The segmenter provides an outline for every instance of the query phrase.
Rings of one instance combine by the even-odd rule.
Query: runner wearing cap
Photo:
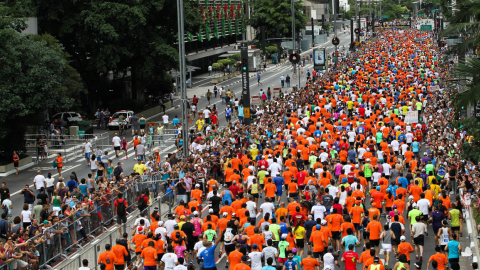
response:
[[[322,264],[323,270],[335,270],[335,265],[339,266],[340,268],[340,265],[337,259],[333,254],[334,249],[333,246],[329,246],[327,249],[327,253],[323,256]]]
[[[410,253],[414,252],[414,249],[410,243],[406,242],[406,237],[402,235],[400,238],[401,243],[398,245],[397,252],[401,258],[403,254],[406,258],[405,264],[406,262],[409,266],[410,264]]]

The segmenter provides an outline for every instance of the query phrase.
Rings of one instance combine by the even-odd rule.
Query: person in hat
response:
[[[252,143],[249,148],[250,154],[251,152],[252,160],[255,160],[259,152],[257,145],[254,143]]]
[[[368,270],[385,270],[385,268],[380,262],[380,261],[379,257],[374,257],[373,261],[373,265],[372,263],[368,268]]]
[[[135,231],[134,229],[135,236],[134,234],[132,241],[135,246],[134,247],[132,246],[133,249],[135,249],[135,251],[137,258],[137,264],[138,268],[140,266],[139,264],[141,261],[141,253],[142,249],[141,246],[143,242],[143,241],[147,239],[147,236],[143,233],[145,233],[144,221],[142,219],[140,222],[140,226],[137,227],[137,226],[134,227]],[[143,226],[142,224],[143,222]]]
[[[397,254],[401,255],[405,255],[406,259],[406,262],[409,266],[410,262],[410,253],[414,252],[414,249],[410,243],[406,242],[406,238],[403,234],[400,238],[400,243],[397,248]]]
[[[244,255],[244,256],[241,257],[241,262],[234,265],[233,264],[233,268],[228,269],[231,270],[251,270],[250,266],[247,263],[249,257]]]

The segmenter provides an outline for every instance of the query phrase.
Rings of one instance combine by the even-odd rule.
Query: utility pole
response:
[[[188,139],[188,110],[187,105],[188,103],[186,91],[186,69],[185,52],[184,29],[184,11],[183,0],[177,0],[177,6],[178,28],[179,54],[179,61],[180,83],[181,92],[182,112],[182,126],[183,148],[183,155],[185,158],[189,156]]]
[[[314,20],[312,16],[311,20],[312,28],[312,48],[316,47],[315,46],[315,39],[314,41],[315,37],[314,26]]]
[[[292,24],[292,52],[295,52],[296,47],[295,37],[295,18],[294,1],[296,0],[291,0],[291,6]]]
[[[361,27],[359,11],[359,4],[358,0],[355,0],[355,8],[356,6],[355,10],[357,21],[357,28],[359,28],[361,32]],[[360,34],[358,34],[357,37],[357,41],[360,42]]]
[[[337,37],[336,24],[337,23],[338,7],[340,5],[336,4],[339,3],[339,0],[334,0],[335,11],[334,14],[334,37]],[[337,47],[339,46],[335,46],[335,55],[334,53],[335,61],[335,70],[337,67],[338,62]]]
[[[266,53],[266,49],[265,36],[265,26],[262,26],[261,28],[262,42],[262,46],[263,54],[265,57]]]

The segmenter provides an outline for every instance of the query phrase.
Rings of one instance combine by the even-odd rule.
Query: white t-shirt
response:
[[[166,227],[167,234],[168,236],[171,235],[171,234],[174,230],[174,225],[175,225],[178,223],[174,220],[167,220],[164,224],[165,229]]]
[[[349,142],[355,142],[355,138],[356,134],[354,131],[351,131],[347,133],[347,134],[349,138],[349,140],[348,138]]]
[[[264,217],[266,213],[270,213],[270,216],[272,216],[272,214],[275,208],[274,204],[269,202],[265,202],[267,203],[263,203],[260,207],[263,211],[263,217]],[[251,216],[251,211],[250,214]],[[248,205],[247,206],[248,208]]]
[[[406,152],[408,148],[408,145],[406,144],[402,144],[401,147],[402,151],[402,155],[404,155]]]
[[[396,140],[395,140],[390,143],[392,147],[393,150],[395,151],[399,151],[399,142]]]
[[[323,258],[324,260],[324,270],[335,270],[335,260],[334,256],[330,253],[326,253]]]
[[[251,270],[261,270],[262,268],[262,263],[261,258],[262,260],[263,255],[261,252],[257,251],[253,251],[248,254],[248,255],[251,261]]]
[[[54,184],[55,179],[53,177],[51,178],[45,178],[45,180],[47,187],[51,187],[55,185]]]
[[[363,159],[363,156],[366,151],[363,147],[362,147],[358,149],[358,157],[359,159]]]
[[[251,217],[255,217],[256,215],[256,203],[253,201],[247,201],[246,206],[247,204],[246,208],[249,212]]]
[[[166,232],[166,228],[162,227],[158,227],[157,229],[156,227],[155,234],[156,235],[161,235],[161,240],[166,241],[165,232]]]
[[[386,176],[390,176],[390,173],[391,165],[387,163],[383,163],[382,166],[383,172]]]
[[[336,195],[338,191],[338,187],[334,186],[330,186],[332,187],[329,187],[329,195],[332,195],[335,200],[336,196]]]
[[[36,189],[38,190],[42,188],[40,187],[45,187],[44,185],[45,177],[42,175],[36,175],[33,181],[36,185]]]
[[[77,270],[92,270],[88,267],[81,267]]]
[[[406,134],[406,142],[408,143],[412,143],[414,136],[413,134],[409,132],[409,133]]]
[[[423,215],[428,215],[429,213],[429,209],[430,205],[431,205],[429,200],[424,198],[425,199],[419,199],[421,200],[417,201],[417,206],[418,206],[420,211],[421,211]]]
[[[31,222],[30,216],[32,215],[32,212],[28,210],[23,210],[21,213],[23,220],[24,224],[26,222]]]
[[[322,163],[326,161],[327,161],[327,159],[329,155],[325,152],[321,153],[319,157],[320,157]]]
[[[187,267],[183,265],[178,265],[174,267],[174,270],[187,270]]]
[[[270,175],[273,177],[277,176],[277,173],[281,170],[281,166],[277,163],[273,162],[269,167],[268,169],[271,173]]]
[[[150,226],[151,225],[149,220],[145,218],[141,217],[139,218],[137,218],[134,224],[134,225],[138,227],[139,225],[140,227],[140,220],[144,219],[143,220],[145,221],[144,226],[145,224],[145,227],[149,228]]]
[[[169,116],[168,115],[164,115],[162,116],[163,122],[164,124],[168,124],[169,122]]]
[[[161,261],[165,263],[165,269],[172,269],[176,266],[176,262],[178,262],[178,259],[176,254],[174,253],[167,253],[162,257]]]
[[[11,210],[12,210],[10,207],[12,204],[11,200],[7,199],[6,199],[2,201],[2,205],[7,207],[8,211],[8,214],[11,214]]]
[[[197,258],[198,256],[205,248],[203,244],[203,241],[198,241],[194,246],[194,250],[198,251],[197,252],[196,255],[197,253]]]
[[[324,213],[326,212],[326,208],[322,205],[314,205],[312,208],[313,213],[314,211],[314,220],[317,220],[319,217],[322,221],[324,218]]]
[[[121,140],[118,136],[114,136],[112,139],[112,143],[114,144],[114,147],[120,147],[121,145]]]
[[[85,142],[87,143],[83,143],[84,152],[86,153],[90,153],[92,148],[92,146],[90,142]]]
[[[204,117],[206,119],[210,117],[209,114],[212,112],[210,110],[206,109],[203,111]]]

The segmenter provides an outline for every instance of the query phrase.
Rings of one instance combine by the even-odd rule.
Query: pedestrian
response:
[[[207,100],[210,106],[210,100],[212,95],[212,91],[211,93],[210,89],[208,89],[206,94]]]
[[[20,174],[19,173],[19,157],[17,153],[15,152],[17,151],[13,151],[13,158],[14,168],[16,171],[16,175]]]
[[[106,265],[108,269],[114,269],[114,264],[117,263],[118,263],[116,255],[111,250],[111,246],[110,244],[106,244],[105,247],[105,251],[100,254],[98,258],[98,263],[100,264],[104,264]]]
[[[37,195],[41,192],[40,191],[41,188],[46,186],[46,184],[45,177],[42,175],[40,170],[37,170],[37,174],[34,178],[33,181],[35,189],[36,189]]]
[[[134,112],[130,118],[130,122],[132,129],[132,136],[134,136],[136,131],[138,133],[139,118],[135,115],[135,114]]]
[[[165,112],[163,116],[162,115],[163,125],[166,130],[167,129],[169,128],[169,117]]]
[[[257,86],[258,86],[262,85],[261,80],[261,75],[259,71],[257,74]]]
[[[82,267],[81,267],[77,270],[92,270],[88,267],[89,261],[87,259],[83,259],[82,262]]]
[[[0,205],[2,201],[3,203],[3,200],[7,199],[7,195],[10,195],[10,192],[5,182],[3,182],[0,189],[0,201],[1,199],[0,203]]]
[[[219,90],[216,84],[214,84],[213,89],[214,94],[214,98],[217,98],[218,90]]]
[[[285,79],[284,75],[281,75],[280,78],[281,83],[281,87],[283,88],[285,83]]]

